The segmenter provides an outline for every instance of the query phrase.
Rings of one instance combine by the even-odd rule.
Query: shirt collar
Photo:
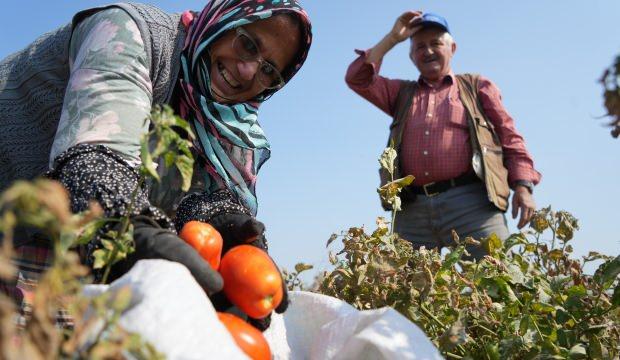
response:
[[[447,75],[445,75],[443,79],[442,84],[448,84],[453,85],[456,81],[456,79],[454,74],[451,70]],[[432,87],[425,79],[424,80],[420,74],[420,77],[418,78],[418,82],[423,85],[429,87],[433,88]]]

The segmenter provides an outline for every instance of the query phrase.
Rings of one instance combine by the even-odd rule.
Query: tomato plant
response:
[[[232,314],[218,312],[218,318],[225,326],[233,338],[236,344],[241,348],[244,353],[254,360],[271,360],[271,352],[268,344],[265,338],[261,332],[240,318]]]
[[[221,254],[223,245],[223,239],[217,230],[209,224],[198,221],[190,221],[184,225],[179,234],[181,238],[198,251],[202,258],[206,260],[211,266],[213,268],[217,270],[220,265]]]
[[[258,319],[266,317],[282,301],[283,293],[283,281],[281,275],[272,260],[265,251],[250,245],[241,245],[233,248],[226,253],[222,259],[219,271],[224,281],[224,292],[229,300],[249,316]]]

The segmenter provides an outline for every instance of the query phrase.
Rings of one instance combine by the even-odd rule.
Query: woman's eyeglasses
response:
[[[257,73],[258,80],[261,85],[268,89],[278,89],[284,85],[284,80],[280,72],[275,67],[275,66],[263,59],[260,54],[258,46],[251,36],[241,27],[236,27],[236,36],[231,45],[241,59],[245,61],[257,61],[259,65],[259,70]]]

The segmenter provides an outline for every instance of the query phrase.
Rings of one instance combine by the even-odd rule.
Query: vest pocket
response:
[[[495,146],[486,146],[481,144],[482,155],[484,159],[485,165],[486,181],[491,183],[493,188],[498,199],[490,199],[503,210],[507,209],[510,192],[508,185],[508,173],[503,163],[503,153],[501,147]]]

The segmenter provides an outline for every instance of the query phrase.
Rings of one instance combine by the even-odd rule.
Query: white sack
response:
[[[361,311],[338,299],[310,292],[292,291],[288,293],[291,302],[285,314],[273,314],[271,327],[264,333],[275,359],[303,359],[316,360],[339,359],[442,359],[437,349],[418,327],[391,308]],[[246,358],[222,324],[218,320],[212,304],[186,268],[180,264],[162,260],[144,260],[138,262],[131,271],[108,286],[90,285],[85,288],[86,295],[95,295],[104,291],[115,291],[127,285],[132,289],[133,298],[131,305],[121,316],[120,323],[127,330],[138,333],[152,344],[169,359],[242,359]]]
[[[120,325],[126,330],[137,333],[152,344],[169,359],[248,359],[237,346],[225,327],[218,319],[214,308],[202,289],[183,265],[165,260],[141,260],[129,272],[109,285],[109,291],[114,291],[128,285],[132,290],[132,303],[120,318]],[[94,285],[85,287],[86,295],[94,295],[106,290],[108,286]]]
[[[436,348],[419,327],[391,308],[384,308],[375,310],[359,311],[348,304],[332,297],[308,292],[294,291],[289,292],[291,303],[284,315],[273,314],[272,325],[265,333],[275,359],[416,359],[443,359]]]

